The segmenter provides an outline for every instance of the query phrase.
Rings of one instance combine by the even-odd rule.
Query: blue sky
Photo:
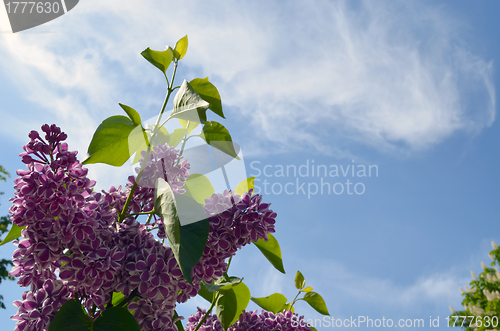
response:
[[[281,292],[291,299],[295,294],[292,281],[298,268],[324,298],[334,318],[365,316],[372,318],[423,318],[427,330],[429,317],[439,318],[443,329],[450,304],[458,310],[461,300],[459,288],[470,282],[470,270],[481,272],[480,261],[489,262],[490,241],[500,241],[496,226],[500,217],[498,188],[500,184],[498,146],[500,127],[495,119],[500,47],[498,40],[500,3],[493,1],[308,1],[255,1],[246,3],[221,1],[193,1],[174,3],[86,0],[64,16],[41,26],[16,34],[6,33],[9,29],[5,12],[0,9],[0,99],[2,164],[12,175],[23,166],[18,156],[30,130],[39,128],[44,123],[56,123],[68,134],[70,147],[83,157],[95,129],[104,118],[121,113],[118,101],[140,110],[143,119],[155,116],[161,106],[165,86],[158,72],[139,55],[147,47],[160,50],[188,34],[190,47],[179,68],[178,80],[209,76],[220,92],[227,119],[223,123],[243,149],[247,174],[254,177],[268,165],[271,175],[256,178],[271,183],[264,198],[278,214],[277,237],[281,245],[287,274],[282,276],[267,263],[254,247],[245,247],[233,262],[230,273],[244,277],[255,297]],[[279,165],[297,167],[314,164],[337,167],[377,165],[379,176],[276,177]],[[340,188],[347,180],[364,188],[364,194],[318,194],[308,197],[296,189],[297,180],[312,188],[322,180]],[[101,189],[124,183],[131,167],[115,168],[93,165],[88,168]],[[13,328],[15,324],[8,319],[16,310],[8,303],[21,297],[21,291],[14,282],[4,282],[0,290],[9,309],[0,312],[0,318]],[[1,198],[0,214],[6,214],[13,191],[11,181],[0,184]],[[178,310],[187,316],[205,302],[195,298]],[[295,309],[308,318],[321,317],[301,301]],[[13,247],[1,247],[0,257],[11,258]],[[291,194],[275,194],[288,183]]]

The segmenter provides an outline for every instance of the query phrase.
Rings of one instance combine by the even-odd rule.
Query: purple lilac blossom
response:
[[[312,330],[307,324],[303,317],[289,311],[280,312],[276,314],[262,310],[260,314],[256,311],[243,311],[239,318],[232,326],[228,328],[228,331],[308,331]],[[198,330],[201,331],[224,331],[216,315],[208,315],[206,320]],[[198,312],[188,318],[188,322],[185,329],[187,331],[193,331],[206,314],[206,310],[198,308]]]
[[[30,142],[24,147],[25,153],[20,155],[29,170],[19,170],[15,183],[15,193],[10,210],[14,224],[25,228],[13,256],[14,266],[10,274],[19,278],[18,285],[31,288],[23,294],[22,300],[14,302],[19,312],[11,318],[17,321],[16,330],[47,330],[50,322],[62,305],[71,298],[78,298],[90,314],[94,307],[101,312],[111,299],[110,292],[122,292],[126,297],[137,296],[127,305],[143,330],[176,330],[173,319],[175,306],[196,295],[203,280],[209,284],[227,270],[226,260],[244,245],[262,238],[267,239],[267,233],[274,232],[275,214],[258,194],[251,197],[251,192],[240,196],[228,191],[208,198],[204,207],[210,222],[210,232],[202,258],[192,270],[193,286],[185,280],[170,247],[159,242],[150,231],[159,226],[159,236],[162,237],[162,219],[155,217],[153,224],[141,224],[132,216],[119,223],[118,218],[136,178],[131,176],[125,189],[111,187],[109,192],[96,193],[91,189],[96,183],[87,178],[87,171],[76,158],[77,152],[69,152],[67,144],[63,142],[67,136],[55,125],[43,125],[45,140],[35,131],[29,132]],[[137,186],[128,213],[149,212],[154,208],[154,183],[159,176],[167,180],[175,193],[182,194],[184,182],[188,177],[189,164],[178,155],[178,150],[167,145],[156,147],[147,159],[143,175]]]

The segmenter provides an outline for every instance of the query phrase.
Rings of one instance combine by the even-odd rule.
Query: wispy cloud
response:
[[[470,282],[470,278],[457,276],[457,270],[443,270],[430,274],[415,275],[414,280],[410,279],[406,282],[398,283],[389,275],[385,277],[379,277],[371,275],[366,275],[352,270],[342,263],[337,261],[324,259],[320,260],[314,259],[299,260],[302,270],[309,270],[307,277],[308,283],[315,287],[315,284],[320,284],[318,291],[323,296],[333,315],[347,315],[355,310],[355,314],[362,313],[367,309],[373,313],[398,313],[402,315],[410,312],[421,313],[425,310],[431,312],[442,311],[446,312],[449,305],[455,305],[456,310],[460,308],[457,303],[461,302],[459,287]],[[315,316],[315,312],[311,311],[307,315]],[[329,282],[322,282],[326,278]]]
[[[187,33],[190,39],[190,46],[183,73],[189,77],[209,75],[219,89],[231,121],[245,127],[235,134],[249,155],[252,149],[254,153],[275,152],[295,151],[310,148],[340,155],[350,154],[349,146],[353,141],[379,150],[408,153],[433,147],[459,130],[476,134],[493,123],[495,116],[494,86],[491,80],[492,64],[474,52],[459,35],[466,27],[455,21],[442,10],[424,3],[392,2],[316,2],[312,5],[292,0],[284,7],[277,2],[189,2],[161,4],[144,2],[139,5],[125,2],[89,0],[79,5],[68,15],[39,28],[56,32],[49,34],[31,34],[1,35],[1,71],[6,84],[16,86],[22,98],[34,104],[33,110],[23,108],[22,113],[13,106],[0,106],[2,114],[10,123],[22,121],[16,129],[7,130],[9,135],[24,141],[25,133],[45,121],[58,123],[71,129],[72,146],[84,154],[92,133],[101,120],[119,112],[116,102],[127,102],[153,117],[163,86],[154,74],[154,70],[137,54],[145,47],[161,49],[165,43],[172,43]],[[109,174],[94,174],[106,178]]]

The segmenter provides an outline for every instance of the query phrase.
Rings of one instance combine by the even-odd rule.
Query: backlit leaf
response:
[[[268,260],[276,269],[284,274],[285,272],[283,264],[281,250],[278,242],[272,234],[268,233],[268,242],[261,238],[257,242],[253,242]]]
[[[314,309],[321,314],[325,315],[329,315],[326,304],[324,300],[318,293],[314,292],[310,292],[305,294],[303,298],[299,299],[305,301]]]
[[[183,58],[187,51],[188,45],[188,39],[187,35],[186,35],[177,42],[175,47],[174,50],[174,56],[179,60]]]
[[[148,61],[164,73],[165,73],[173,59],[173,50],[169,47],[163,51],[157,51],[151,50],[149,47],[142,52],[141,51],[141,55]]]
[[[192,79],[189,83],[194,90],[199,94],[201,98],[210,104],[209,108],[216,114],[223,118],[225,118],[223,113],[221,99],[220,95],[216,87],[209,81],[208,77],[203,79],[199,78]]]
[[[251,300],[259,306],[265,310],[275,313],[275,314],[283,310],[283,309],[287,302],[287,299],[283,294],[279,293],[275,293],[271,295],[266,297],[253,298],[252,296]]]

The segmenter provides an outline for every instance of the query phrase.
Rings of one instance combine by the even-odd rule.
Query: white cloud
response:
[[[326,285],[329,287],[325,289],[329,296],[348,298],[352,302],[360,302],[394,308],[394,307],[409,308],[429,305],[442,306],[446,307],[451,303],[456,302],[460,297],[459,287],[470,282],[470,278],[458,277],[456,272],[452,271],[442,271],[431,274],[416,275],[414,282],[409,281],[405,284],[396,284],[391,277],[383,278],[363,275],[349,270],[344,264],[334,261],[322,261],[322,264],[314,263],[319,272],[313,276],[318,280],[327,278],[330,280]]]
[[[247,155],[264,152],[263,145],[271,152],[282,152],[314,148],[339,155],[349,155],[348,144],[353,141],[384,151],[408,152],[428,149],[461,129],[476,134],[493,123],[495,115],[494,87],[491,80],[492,64],[474,53],[459,34],[466,29],[438,8],[421,3],[362,1],[355,9],[352,2],[316,2],[312,5],[298,1],[288,1],[286,7],[277,2],[242,3],[221,1],[207,2],[191,1],[180,3],[134,2],[89,0],[81,3],[66,16],[38,28],[55,33],[1,35],[1,75],[18,88],[20,95],[12,98],[27,100],[38,106],[35,111],[25,110],[22,129],[39,127],[42,122],[56,122],[66,128],[80,154],[84,154],[92,133],[103,118],[120,113],[117,102],[130,102],[147,116],[153,116],[161,102],[163,83],[159,84],[159,74],[137,54],[145,48],[161,49],[166,42],[172,44],[187,32],[190,42],[182,73],[189,77],[209,75],[221,93],[230,122],[245,127],[233,134],[241,139]],[[19,110],[2,106],[0,110],[9,121],[19,121]],[[24,142],[27,131],[10,129],[9,133]],[[97,174],[98,180],[107,178],[109,174]]]

